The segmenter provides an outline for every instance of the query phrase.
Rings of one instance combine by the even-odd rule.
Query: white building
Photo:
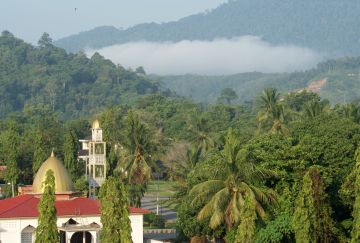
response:
[[[57,224],[60,235],[60,243],[100,243],[99,234],[102,227],[100,220],[100,205],[98,200],[82,197],[77,193],[73,191],[73,186],[69,175],[62,163],[52,154],[42,165],[36,175],[32,187],[32,193],[22,195],[4,200],[0,200],[0,243],[30,243],[34,242],[35,234],[35,230],[38,225],[38,210],[37,206],[43,190],[42,185],[45,179],[45,174],[49,169],[53,170],[55,178],[55,191],[56,197],[55,206],[57,210]],[[150,212],[140,208],[129,208],[132,231],[132,239],[134,243],[143,243],[143,214]]]
[[[107,169],[106,164],[106,144],[103,140],[102,131],[99,121],[95,120],[92,124],[92,134],[91,139],[82,139],[78,141],[81,142],[81,149],[79,152],[79,159],[85,160],[86,169],[85,167],[86,178],[89,183],[89,197],[96,197],[96,188],[98,188],[102,185],[106,178],[106,173]]]

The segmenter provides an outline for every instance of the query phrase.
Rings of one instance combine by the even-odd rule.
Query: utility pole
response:
[[[159,215],[159,175],[157,172],[157,204],[156,211],[156,215]]]
[[[15,195],[14,186],[14,182],[11,183],[12,187],[12,197],[16,196]]]

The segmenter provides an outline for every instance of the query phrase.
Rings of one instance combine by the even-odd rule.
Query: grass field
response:
[[[177,182],[171,181],[167,181],[159,180],[161,181],[153,180],[155,181],[150,181],[148,185],[148,189],[145,195],[148,196],[152,196],[156,197],[157,195],[158,190],[159,192],[159,197],[171,197],[175,192],[175,188],[177,184]]]

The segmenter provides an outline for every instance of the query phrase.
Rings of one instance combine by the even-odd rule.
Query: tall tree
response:
[[[355,179],[355,186],[354,184],[355,192],[355,201],[353,206],[353,210],[352,214],[353,218],[353,222],[351,236],[351,243],[355,243],[360,241],[360,147],[357,151],[356,156],[356,162],[355,169],[354,171],[356,176]]]
[[[329,107],[329,102],[326,100],[322,101],[316,100],[312,100],[304,104],[303,111],[303,115],[307,118],[313,118],[325,112]]]
[[[345,117],[350,119],[356,123],[360,123],[360,104],[353,102],[355,103],[346,104],[341,106],[341,108],[339,112],[341,116]]]
[[[191,118],[188,123],[189,129],[192,132],[193,136],[192,142],[201,148],[201,150],[202,154],[203,154],[211,148],[215,147],[215,143],[214,139],[210,136],[211,128],[208,119],[203,116],[196,114],[192,114]]]
[[[55,179],[54,174],[52,170],[48,170],[46,173],[46,176],[44,184],[44,191],[41,197],[38,207],[39,214],[38,219],[38,226],[36,229],[36,236],[35,243],[55,243],[59,242],[59,235],[57,227],[57,220],[55,204]]]
[[[276,107],[279,101],[280,97],[279,93],[278,93],[277,89],[271,88],[268,88],[264,89],[261,96],[260,95],[259,103],[261,111],[260,116],[265,116],[268,114],[272,113],[272,112]]]
[[[33,164],[32,169],[33,167],[33,173],[35,174],[38,170],[42,164],[46,159],[48,155],[48,154],[46,151],[46,147],[42,133],[40,130],[37,130],[35,134],[35,139],[34,144],[35,142],[35,148],[33,156]]]
[[[260,131],[269,131],[272,133],[287,133],[287,128],[286,126],[291,117],[289,112],[284,105],[279,103],[280,96],[277,90],[272,88],[264,89],[262,94],[260,97],[259,102],[260,110],[257,117],[259,127]]]
[[[200,161],[201,155],[201,148],[194,145],[192,146],[186,142],[182,141],[173,144],[168,150],[163,158],[167,167],[171,178],[180,182],[184,183],[189,172],[194,169],[195,165]]]
[[[48,33],[44,32],[40,39],[39,38],[38,45],[43,48],[46,47],[52,46],[52,39]]]
[[[303,176],[302,186],[295,204],[295,210],[292,223],[295,234],[296,242],[303,243],[316,242],[322,243],[335,242],[334,235],[334,228],[332,220],[330,216],[330,207],[326,200],[326,195],[322,179],[317,168],[313,167]]]
[[[128,114],[126,121],[126,136],[127,140],[124,143],[126,147],[125,154],[124,152],[122,158],[117,167],[117,171],[121,173],[123,178],[127,178],[129,186],[130,199],[132,199],[130,202],[131,206],[140,206],[141,199],[144,195],[147,183],[150,179],[151,175],[151,168],[148,164],[146,158],[149,158],[149,154],[151,150],[150,134],[148,128],[142,123],[137,115],[131,111]]]
[[[209,180],[196,185],[190,190],[190,195],[193,199],[193,203],[200,201],[205,203],[205,205],[198,214],[198,219],[210,218],[209,224],[212,230],[225,223],[229,230],[235,225],[240,225],[238,235],[244,234],[252,237],[254,234],[256,213],[263,219],[266,215],[263,205],[270,204],[275,201],[275,193],[262,185],[262,180],[266,178],[270,173],[258,167],[247,159],[246,153],[241,150],[241,145],[234,133],[229,129],[226,139],[226,143],[223,152],[223,159],[226,160],[227,168],[222,168],[227,172],[225,178]],[[253,209],[253,213],[248,211]],[[240,239],[238,242],[242,242]]]
[[[238,96],[236,92],[231,88],[226,88],[222,90],[219,98],[218,99],[219,102],[225,102],[227,104],[231,104],[231,102],[239,98],[238,97]]]
[[[19,136],[16,131],[15,124],[11,124],[9,129],[6,132],[4,138],[4,150],[6,166],[7,166],[5,177],[5,181],[14,185],[15,185],[17,181],[19,176],[18,159],[18,158]]]
[[[66,132],[64,140],[63,148],[64,154],[64,164],[66,168],[69,172],[74,182],[78,175],[78,162],[77,160],[79,147],[78,143],[78,139],[76,133],[71,129]]]
[[[256,206],[254,200],[248,195],[246,195],[244,199],[243,205],[240,210],[240,221],[235,239],[235,243],[250,243],[254,242],[255,230],[255,223],[257,218],[256,211]]]
[[[109,177],[105,182],[100,189],[99,195],[101,207],[101,220],[103,227],[100,236],[102,242],[128,243],[132,242],[131,233],[131,226],[129,216],[127,201],[127,194],[124,185],[117,179],[113,177]]]

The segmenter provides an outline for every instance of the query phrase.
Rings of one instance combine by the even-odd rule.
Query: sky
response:
[[[140,23],[149,22],[155,22],[159,23],[177,20],[183,17],[213,9],[227,0],[101,0],[0,0],[1,5],[0,24],[0,31],[7,30],[14,34],[15,36],[23,39],[28,42],[36,43],[44,31],[48,32],[54,40],[99,26],[108,25],[114,26],[118,28],[126,28]]]

